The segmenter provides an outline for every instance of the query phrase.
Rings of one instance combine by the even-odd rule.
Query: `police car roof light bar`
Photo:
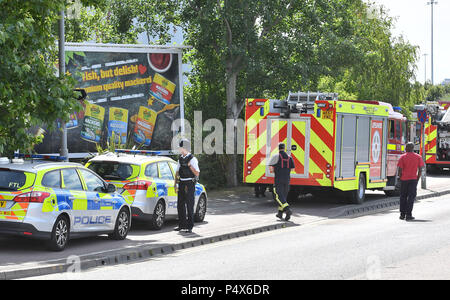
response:
[[[35,154],[28,154],[18,153],[14,153],[14,157],[16,158],[35,159],[45,160],[58,161],[66,161],[68,157],[64,156],[49,155]]]
[[[161,154],[161,151],[140,150],[135,150],[121,149],[116,149],[115,152],[118,153],[132,154],[137,155],[135,154],[147,155],[156,156]]]

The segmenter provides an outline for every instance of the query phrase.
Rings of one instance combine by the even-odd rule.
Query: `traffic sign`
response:
[[[424,123],[428,120],[427,111],[425,110],[420,110],[418,111],[417,112],[417,116],[418,120],[422,123]]]

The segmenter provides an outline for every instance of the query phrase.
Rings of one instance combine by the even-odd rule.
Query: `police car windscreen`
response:
[[[26,176],[24,172],[18,171],[14,171],[6,169],[0,169],[0,190],[16,191],[24,186],[26,182]]]
[[[133,169],[131,164],[114,162],[93,162],[87,167],[99,175],[106,180],[128,180],[134,178],[133,173]]]

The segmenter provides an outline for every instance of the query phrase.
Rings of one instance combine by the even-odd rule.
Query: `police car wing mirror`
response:
[[[113,184],[109,183],[106,188],[106,192],[108,193],[112,193],[116,192],[116,186]]]

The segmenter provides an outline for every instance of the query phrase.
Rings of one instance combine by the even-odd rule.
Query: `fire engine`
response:
[[[428,119],[424,124],[425,136],[425,156],[427,168],[428,170],[433,171],[440,170],[445,167],[450,168],[450,102],[446,101],[440,101],[436,102],[430,102],[423,104],[414,106],[416,110],[421,110],[425,109],[427,111]],[[420,144],[420,150],[418,146],[417,149],[422,156],[422,126],[417,122],[416,139],[417,143]]]
[[[287,151],[294,159],[295,167],[291,174],[291,195],[297,196],[301,193],[314,193],[328,190],[344,192],[353,203],[360,203],[364,201],[366,189],[373,190],[384,190],[387,195],[393,195],[398,192],[397,186],[397,161],[404,150],[406,130],[406,119],[400,112],[395,112],[390,104],[376,101],[366,101],[338,100],[338,94],[299,92],[290,94],[286,100],[264,99],[246,99],[245,118],[245,145],[243,179],[244,183],[271,185],[274,181],[274,175],[267,164],[271,156],[277,153],[279,141],[285,143]]]

